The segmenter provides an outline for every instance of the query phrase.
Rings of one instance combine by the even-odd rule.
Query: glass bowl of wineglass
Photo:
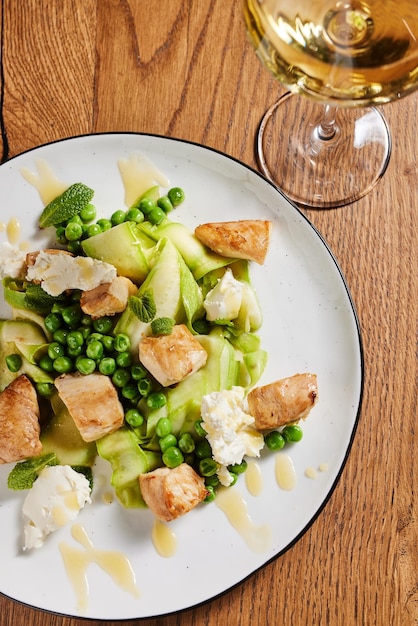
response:
[[[249,38],[261,62],[289,91],[270,107],[262,119],[257,136],[257,157],[260,170],[290,198],[303,206],[321,208],[339,207],[353,202],[368,193],[383,176],[389,161],[391,150],[390,132],[379,106],[398,99],[418,89],[418,25],[417,0],[244,0],[244,19]]]

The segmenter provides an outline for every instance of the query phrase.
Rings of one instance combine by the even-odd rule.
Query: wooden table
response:
[[[418,481],[416,332],[417,312],[417,225],[418,203],[417,136],[418,94],[384,107],[393,136],[393,153],[387,173],[373,192],[353,205],[326,211],[305,210],[307,216],[324,236],[338,259],[354,298],[362,328],[365,356],[365,387],[361,416],[352,451],[335,492],[317,520],[294,547],[241,585],[211,603],[176,615],[143,621],[150,626],[198,625],[323,626],[410,626],[418,624],[418,508],[416,487]],[[85,133],[109,131],[140,131],[186,139],[219,149],[255,167],[254,136],[263,112],[283,91],[260,65],[246,40],[238,2],[211,0],[196,2],[141,0],[3,0],[0,6],[1,41],[0,152],[3,161],[38,144]],[[86,621],[48,615],[0,597],[0,622],[2,626],[81,626]]]

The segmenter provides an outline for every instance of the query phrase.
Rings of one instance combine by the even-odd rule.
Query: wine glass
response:
[[[418,0],[244,0],[244,20],[250,40],[260,60],[290,91],[271,106],[262,119],[257,138],[257,158],[262,172],[293,200],[304,206],[322,208],[338,207],[353,202],[368,193],[381,178],[388,164],[391,151],[391,138],[385,119],[376,106],[401,98],[418,88]]]

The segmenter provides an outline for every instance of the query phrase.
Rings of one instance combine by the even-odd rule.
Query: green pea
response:
[[[88,375],[94,372],[96,368],[96,363],[94,360],[87,357],[80,357],[76,362],[76,367],[79,372],[84,375]]]
[[[270,451],[276,451],[282,449],[286,443],[284,438],[280,432],[276,431],[269,432],[264,438],[265,444]]]
[[[206,437],[207,432],[206,431],[203,426],[203,420],[198,420],[194,423],[194,427],[195,429],[197,434],[201,437]]]
[[[67,239],[65,235],[65,227],[63,226],[58,226],[56,229],[56,234],[55,232],[57,242],[63,245],[65,245],[67,243]]]
[[[71,254],[78,255],[81,251],[81,245],[80,240],[75,240],[77,241],[69,241],[67,245],[67,251],[73,253]]]
[[[47,372],[51,372],[54,371],[53,364],[53,360],[48,354],[44,354],[40,359],[38,363],[39,367],[43,370]]]
[[[84,327],[91,327],[93,323],[93,321],[90,315],[83,313],[80,319],[80,324]]]
[[[135,428],[140,426],[144,423],[144,419],[141,413],[136,409],[129,409],[125,414],[125,421],[131,426]]]
[[[114,226],[123,223],[125,220],[126,215],[124,211],[120,210],[116,210],[111,216],[110,220],[112,225]]]
[[[102,218],[98,220],[97,219],[97,223],[100,227],[102,232],[104,232],[108,230],[112,227],[112,223],[111,220],[103,218]]]
[[[20,355],[16,353],[8,355],[7,355],[5,359],[7,367],[8,367],[9,371],[13,372],[14,373],[19,371],[22,366],[23,361],[21,355]]]
[[[48,383],[37,383],[36,386],[36,390],[39,395],[43,397],[47,397],[51,396],[54,392],[56,387],[52,384]]]
[[[116,387],[120,387],[121,388],[123,387],[129,382],[130,378],[130,373],[125,369],[120,368],[116,369],[112,377],[112,381]]]
[[[123,397],[131,401],[132,405],[133,404],[138,400],[138,390],[137,386],[133,383],[127,383],[129,384],[123,386],[121,392]]]
[[[130,349],[130,339],[128,335],[121,333],[120,333],[115,336],[114,347],[114,349],[119,352],[124,352]]]
[[[138,209],[145,215],[147,216],[150,212],[156,208],[157,208],[157,205],[154,200],[153,200],[149,198],[144,198],[142,199],[141,199],[138,205]]]
[[[211,457],[212,455],[212,450],[209,443],[207,439],[203,439],[199,441],[198,441],[195,446],[195,450],[196,456],[200,459],[202,459],[206,457]]]
[[[184,201],[185,197],[185,193],[184,193],[183,189],[182,189],[178,187],[174,187],[169,190],[167,194],[169,199],[174,207],[178,206],[180,204]]]
[[[73,362],[69,357],[65,356],[61,356],[56,358],[53,362],[53,366],[55,371],[60,374],[67,373],[73,370]]]
[[[132,357],[131,353],[126,351],[127,352],[119,352],[116,357],[116,361],[118,366],[124,368],[129,368],[132,363]]]
[[[177,438],[171,433],[170,433],[159,439],[159,446],[162,452],[164,453],[168,448],[177,446]]]
[[[113,320],[109,317],[104,316],[93,321],[93,326],[94,330],[100,333],[104,334],[108,334],[111,330],[113,326]]]
[[[110,335],[103,335],[100,340],[103,344],[104,348],[107,352],[112,352],[114,348],[114,337]]]
[[[207,492],[207,494],[205,498],[204,497],[204,502],[211,502],[214,500],[216,496],[216,493],[214,487],[215,486],[209,485],[206,486]]]
[[[148,216],[147,216],[149,221],[154,225],[159,225],[166,217],[166,213],[159,207],[157,206],[149,212]]]
[[[219,477],[216,475],[218,474],[214,474],[210,476],[205,476],[205,485],[208,486],[216,487],[217,486],[220,484]]]
[[[170,419],[166,417],[164,417],[159,419],[156,425],[156,432],[157,436],[161,438],[171,433],[172,431],[172,424]]]
[[[148,378],[144,378],[140,380],[139,380],[137,384],[138,390],[141,395],[145,397],[149,395],[152,389],[152,381]]]
[[[80,331],[76,330],[69,332],[66,337],[66,343],[69,348],[77,348],[83,345],[84,341],[84,339],[83,335]]]
[[[77,224],[82,225],[83,223],[78,213],[67,220],[67,225],[70,224]]]
[[[206,457],[199,460],[199,473],[204,477],[209,477],[215,475],[218,467],[216,461],[212,458]]]
[[[103,357],[104,349],[103,345],[101,341],[93,341],[88,344],[86,348],[86,355],[87,357],[95,360],[99,360]]]
[[[247,470],[248,464],[247,462],[244,458],[240,464],[235,464],[228,467],[228,470],[232,473],[239,474],[243,473]]]
[[[160,408],[166,405],[166,397],[164,393],[162,392],[156,392],[151,394],[147,397],[147,404],[148,406],[151,410]]]
[[[81,333],[82,336],[84,341],[89,337],[91,333],[91,329],[87,326],[81,326],[75,330]]]
[[[74,304],[64,308],[62,312],[62,317],[64,321],[68,326],[72,326],[74,324],[79,322],[81,318],[82,314],[79,304]]]
[[[144,214],[139,208],[133,207],[127,211],[126,216],[126,220],[128,221],[132,221],[136,223],[140,223],[144,221]]]
[[[89,238],[101,233],[102,231],[99,225],[96,223],[97,224],[92,224],[88,225],[86,233],[88,238]]]
[[[232,473],[231,471],[230,475],[232,479],[231,483],[230,483],[229,487],[231,487],[236,484],[236,483],[238,479],[238,474],[236,473]]]
[[[47,353],[49,357],[53,360],[54,360],[59,357],[64,356],[65,356],[65,349],[62,345],[57,342],[51,342],[48,346]]]
[[[114,373],[116,369],[116,362],[114,358],[110,357],[106,357],[102,358],[99,364],[99,371],[103,374],[108,376],[112,376]]]
[[[83,232],[82,226],[78,223],[74,222],[69,222],[66,227],[65,230],[65,236],[68,241],[71,242],[79,240],[82,236]]]
[[[67,347],[67,356],[74,358],[75,358],[83,354],[83,352],[84,346],[78,346],[74,347]]]
[[[287,443],[292,443],[299,442],[303,436],[303,432],[300,426],[296,424],[286,425],[282,431],[282,435],[286,442]]]
[[[63,345],[67,345],[67,343],[66,339],[70,331],[67,329],[60,328],[54,332],[53,335],[53,340]]]
[[[165,450],[162,455],[162,460],[165,465],[171,469],[177,467],[184,462],[184,458],[182,453],[178,447],[174,446],[171,446]]]
[[[140,364],[136,364],[131,367],[131,377],[135,380],[137,381],[142,379],[146,377],[148,374],[147,370]]]
[[[170,212],[174,208],[172,203],[167,195],[164,195],[157,200],[157,205],[166,213]]]
[[[97,214],[96,208],[93,204],[89,203],[83,210],[79,213],[81,220],[86,223],[91,221],[95,219]]]
[[[188,454],[194,451],[195,449],[195,444],[194,440],[190,434],[188,433],[183,433],[180,437],[178,441],[178,446],[180,449],[184,454]]]
[[[133,402],[137,400],[138,396],[138,390],[136,384],[128,382],[127,384],[123,386],[121,392],[123,397]]]
[[[86,343],[87,345],[93,342],[98,341],[102,341],[103,337],[102,333],[98,332],[91,332],[86,339]]]
[[[62,317],[60,314],[50,312],[44,319],[45,328],[46,328],[48,332],[53,333],[59,329],[61,327],[62,323]]]
[[[57,301],[55,302],[54,302],[51,309],[51,313],[57,313],[61,315],[63,310],[65,309],[67,305],[65,302]]]

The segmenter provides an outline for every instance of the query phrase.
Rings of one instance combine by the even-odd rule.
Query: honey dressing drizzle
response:
[[[266,524],[257,526],[252,521],[248,513],[246,504],[242,497],[236,489],[230,488],[221,488],[218,492],[215,501],[218,508],[224,512],[232,526],[239,532],[249,548],[255,552],[264,552],[270,547],[272,538],[270,527]]]
[[[51,202],[55,198],[66,190],[70,185],[61,181],[57,178],[49,164],[44,159],[38,159],[36,162],[37,173],[33,172],[27,168],[21,168],[21,173],[26,180],[37,189],[42,201],[45,206]]]
[[[155,548],[160,556],[167,558],[173,556],[177,548],[177,540],[174,533],[169,526],[156,519],[155,519],[152,530],[152,540]]]
[[[75,540],[82,545],[84,549],[75,548],[65,543],[61,543],[59,547],[62,555],[67,573],[77,597],[77,607],[80,612],[87,610],[89,595],[89,586],[87,576],[87,569],[90,564],[95,563],[100,567],[113,579],[116,584],[124,590],[130,593],[135,597],[139,597],[139,591],[136,585],[135,576],[131,565],[128,559],[121,553],[114,551],[96,550],[89,539],[85,530],[81,525],[75,524],[72,528],[72,535]]]
[[[253,460],[249,460],[248,463],[247,469],[244,475],[245,479],[246,486],[250,494],[254,496],[257,496],[261,494],[263,487],[263,479],[260,467],[258,463]]]
[[[142,155],[136,153],[131,155],[128,159],[122,159],[118,160],[118,165],[125,191],[125,205],[131,207],[138,198],[152,187],[159,184],[163,187],[169,187],[170,183],[166,176],[152,163]]]

